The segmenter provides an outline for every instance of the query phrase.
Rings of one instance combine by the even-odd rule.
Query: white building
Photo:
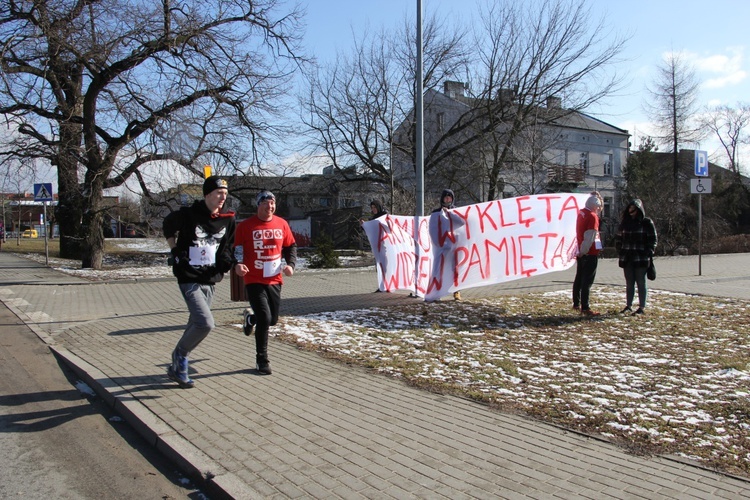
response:
[[[560,98],[548,97],[545,106],[530,106],[519,103],[511,90],[502,92],[490,103],[467,97],[463,82],[444,82],[444,91],[426,90],[424,98],[425,208],[436,205],[442,189],[449,188],[455,192],[457,206],[501,198],[548,192],[581,192],[600,191],[605,201],[604,219],[611,217],[621,202],[617,199],[622,183],[622,172],[627,160],[629,148],[629,132],[582,113],[564,109]],[[394,131],[393,162],[394,176],[402,186],[413,189],[416,181],[413,148],[414,112]],[[491,181],[497,179],[493,191]]]

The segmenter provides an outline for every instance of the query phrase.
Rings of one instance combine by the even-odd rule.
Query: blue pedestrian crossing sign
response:
[[[53,201],[52,184],[50,183],[42,183],[38,184],[34,184],[34,201],[38,202],[42,202]]]
[[[708,161],[707,152],[703,151],[695,150],[695,175],[699,177],[708,177]]]

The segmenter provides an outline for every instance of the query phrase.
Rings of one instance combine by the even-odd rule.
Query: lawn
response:
[[[424,389],[466,397],[507,412],[520,413],[573,430],[605,438],[640,454],[676,454],[724,472],[750,477],[750,347],[746,341],[750,326],[750,302],[652,291],[646,316],[619,315],[623,290],[595,286],[596,305],[607,312],[599,318],[583,318],[570,309],[569,291],[481,300],[422,302],[391,308],[331,312],[299,317],[283,317],[275,331],[280,339],[346,362],[360,364]]]

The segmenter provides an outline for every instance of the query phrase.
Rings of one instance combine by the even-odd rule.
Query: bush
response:
[[[340,267],[340,263],[334,248],[333,243],[330,237],[326,235],[322,235],[313,242],[314,248],[314,254],[311,256],[309,266],[311,268],[336,268]]]
[[[718,254],[731,253],[746,253],[750,252],[750,234],[741,234],[739,235],[735,235],[712,239],[702,242],[702,253]],[[695,253],[698,253],[696,246]]]

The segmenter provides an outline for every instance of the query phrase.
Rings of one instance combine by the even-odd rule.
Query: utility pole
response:
[[[417,31],[416,42],[417,46],[416,59],[415,95],[416,99],[416,178],[416,216],[421,218],[424,214],[424,163],[423,150],[424,128],[423,105],[423,49],[422,26],[422,0],[417,0]]]
[[[4,243],[6,239],[7,228],[6,221],[6,215],[5,193],[4,188],[0,193],[0,199],[2,203],[2,226],[3,230],[2,243]]]

